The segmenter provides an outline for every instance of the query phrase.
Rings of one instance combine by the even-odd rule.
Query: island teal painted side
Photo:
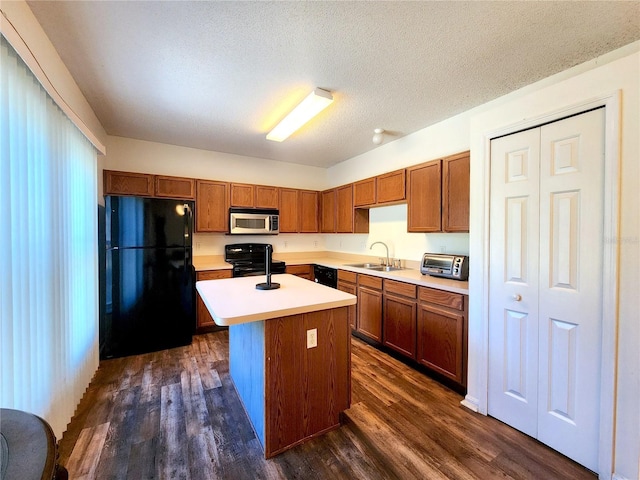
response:
[[[265,447],[265,352],[264,321],[259,321],[229,326],[229,350],[230,374],[242,402],[253,426],[256,434],[264,450]]]

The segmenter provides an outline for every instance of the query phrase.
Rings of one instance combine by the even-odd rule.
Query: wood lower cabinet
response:
[[[343,270],[338,270],[337,274],[338,276],[337,289],[353,295],[357,297],[357,274],[355,273]],[[348,317],[350,328],[353,330],[357,330],[357,304],[348,307]]]
[[[313,280],[313,266],[309,264],[304,264],[302,265],[287,265],[285,268],[285,273],[295,275],[308,280]]]
[[[195,228],[196,232],[228,232],[229,228],[229,183],[223,182],[198,180],[196,184],[196,221]]]
[[[467,299],[466,295],[457,294],[424,287],[419,288],[417,347],[417,359],[419,363],[466,387],[467,328]]]
[[[154,196],[154,176],[149,174],[105,170],[103,175],[104,183],[104,195],[127,195],[149,197]]]
[[[186,178],[155,175],[154,190],[155,197],[170,198],[194,200],[196,197],[196,180],[191,178]]]
[[[206,306],[196,290],[196,332],[201,333],[217,329],[224,328],[216,325]],[[223,279],[228,278],[232,278],[232,270],[210,270],[206,271],[196,272],[196,281],[211,280]]]
[[[357,332],[377,342],[382,342],[382,313],[383,303],[382,282],[382,278],[365,275],[358,275],[357,298],[358,296],[357,321]]]
[[[388,347],[412,359],[416,360],[416,335],[417,287],[411,284],[389,280],[384,280],[383,314],[383,345]]]

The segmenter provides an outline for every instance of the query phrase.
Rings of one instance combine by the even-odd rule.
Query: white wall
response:
[[[640,100],[640,56],[637,43],[574,69],[550,78],[477,109],[471,117],[471,223],[470,240],[471,250],[469,364],[468,395],[486,404],[486,385],[482,377],[486,372],[486,358],[482,355],[485,339],[481,330],[484,292],[487,287],[481,267],[485,260],[486,234],[484,216],[485,204],[488,200],[485,175],[488,160],[485,155],[484,134],[599,97],[622,90],[621,139],[621,189],[620,236],[616,240],[620,247],[619,293],[617,385],[616,400],[616,431],[614,472],[622,478],[639,479],[640,447],[640,361],[640,234],[640,170],[639,166]]]

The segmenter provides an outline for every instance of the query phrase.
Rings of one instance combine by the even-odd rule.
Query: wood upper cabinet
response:
[[[376,203],[379,204],[401,202],[405,201],[406,197],[405,186],[406,186],[405,175],[405,169],[400,170],[377,176]]]
[[[255,185],[250,184],[230,183],[230,206],[235,207],[246,207],[250,208],[255,206]]]
[[[260,208],[268,208],[279,209],[279,188],[271,186],[255,185],[255,207]]]
[[[467,328],[468,296],[428,288],[420,286],[419,291],[418,316],[417,321],[418,328],[417,343],[417,362],[466,387],[467,342]]]
[[[354,218],[353,195],[353,185],[349,184],[336,189],[337,214],[336,217],[336,233],[353,233],[354,229]]]
[[[418,165],[407,169],[408,232],[469,232],[469,203],[470,199],[469,190],[469,151]]]
[[[442,230],[441,221],[441,207],[442,203],[441,188],[441,160],[436,160],[415,166],[407,169],[407,187],[408,213],[407,228],[409,232],[438,232]]]
[[[216,325],[210,313],[199,294],[196,291],[196,328],[201,331],[204,329],[211,330],[211,327],[216,328],[223,328]],[[208,271],[201,271],[196,273],[196,281],[230,278],[232,277],[232,270],[210,270]]]
[[[320,232],[325,233],[336,233],[336,189],[332,189],[321,192],[320,197],[321,208],[320,209]]]
[[[443,159],[442,186],[442,229],[446,232],[469,232],[470,186],[470,152],[465,152],[460,154]]]
[[[299,201],[299,233],[319,233],[319,191],[300,190],[298,195]]]
[[[229,229],[229,184],[225,182],[198,180],[196,183],[196,232],[227,232]]]
[[[366,179],[354,183],[354,206],[357,207],[374,205],[376,202],[376,177]]]
[[[317,233],[319,229],[318,202],[318,192],[315,191],[280,188],[279,193],[280,233]]]
[[[299,229],[299,192],[297,189],[279,188],[279,227],[280,233],[296,233]]]
[[[149,174],[104,170],[104,195],[127,195],[149,197],[154,196],[154,176]]]
[[[237,183],[230,183],[230,207],[263,208],[268,208],[279,209],[279,187],[259,185]]]
[[[358,275],[357,298],[358,296],[357,306],[357,327],[356,331],[364,335],[377,342],[382,342],[382,313],[383,303],[382,282],[382,278],[365,275]]]
[[[154,192],[156,197],[170,198],[187,199],[192,200],[196,198],[196,180],[191,178],[187,178],[156,175]]]

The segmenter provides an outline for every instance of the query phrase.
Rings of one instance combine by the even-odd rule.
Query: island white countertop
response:
[[[196,288],[217,325],[224,326],[252,322],[334,308],[353,305],[358,301],[356,296],[288,274],[272,275],[272,283],[279,283],[281,288],[274,290],[257,290],[255,284],[266,282],[266,275],[201,281],[196,282]]]

